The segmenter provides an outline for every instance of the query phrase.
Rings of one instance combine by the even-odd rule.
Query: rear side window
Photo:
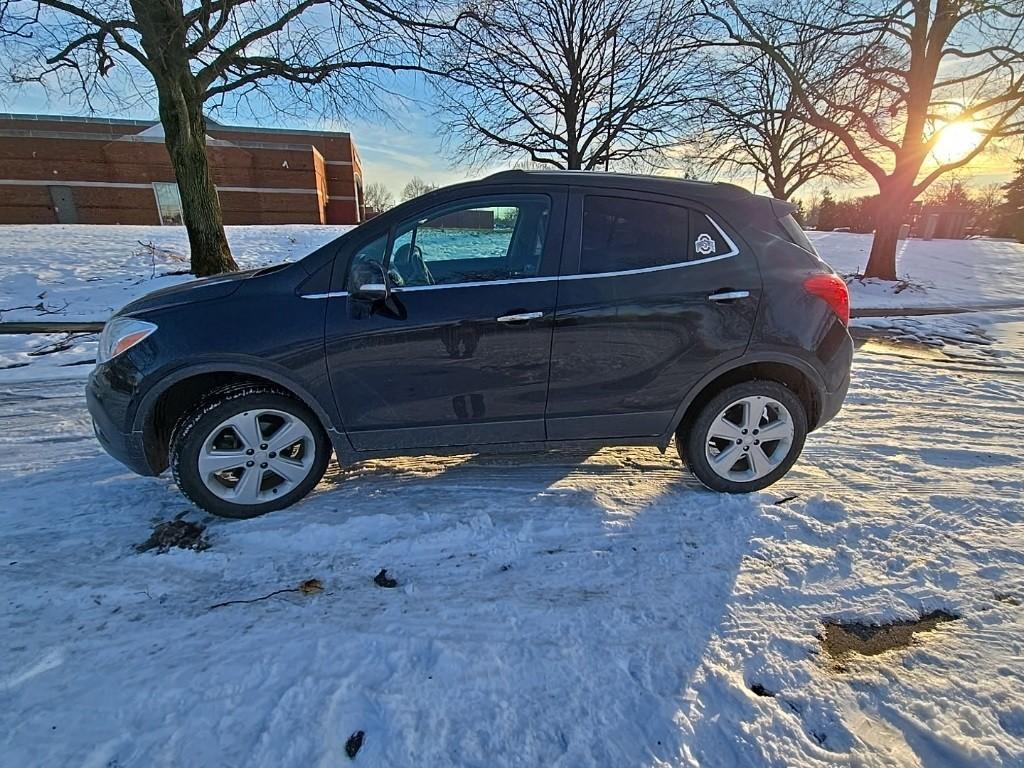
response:
[[[580,273],[587,274],[622,271],[664,266],[686,261],[688,257],[688,209],[670,204],[603,196],[586,196],[584,202]]]
[[[813,254],[817,254],[816,250],[804,231],[794,217],[790,213],[778,219],[780,225],[787,236],[793,243]]]

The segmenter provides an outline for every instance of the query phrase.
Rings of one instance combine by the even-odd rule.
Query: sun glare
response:
[[[943,126],[938,140],[932,152],[935,159],[941,163],[946,163],[958,160],[964,157],[976,148],[982,137],[971,122],[953,122]]]

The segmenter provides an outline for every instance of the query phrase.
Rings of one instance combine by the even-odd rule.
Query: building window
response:
[[[178,186],[173,182],[154,182],[153,187],[161,225],[179,225],[183,224],[182,206]]]

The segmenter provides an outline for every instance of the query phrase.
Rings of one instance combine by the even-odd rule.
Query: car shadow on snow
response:
[[[716,728],[705,732],[687,699],[700,684],[708,646],[724,631],[738,573],[750,564],[750,539],[767,496],[730,497],[708,492],[685,474],[676,458],[646,449],[611,449],[590,454],[430,456],[368,461],[342,469],[333,468],[313,498],[295,511],[314,532],[293,534],[267,518],[279,547],[306,552],[338,546],[368,574],[379,565],[398,575],[404,588],[402,632],[407,641],[446,649],[430,673],[448,689],[444,705],[461,709],[455,698],[512,713],[479,745],[500,756],[529,732],[524,764],[623,765],[677,760],[685,752],[716,760],[721,728],[740,728],[755,706],[725,708]],[[764,754],[757,742],[745,742],[738,752],[756,763]],[[418,752],[424,749],[423,735],[393,734]],[[757,696],[742,679],[731,695],[754,701]],[[405,704],[423,718],[426,701]],[[348,596],[350,608],[360,613],[362,597]],[[479,653],[498,667],[496,672],[474,657]]]
[[[216,735],[230,722],[238,752],[219,754],[220,761],[289,765],[297,730],[310,730],[300,760],[337,759],[347,735],[363,729],[367,737],[358,757],[370,764],[402,764],[411,753],[423,764],[466,763],[486,754],[488,764],[632,765],[678,761],[685,753],[710,762],[721,757],[722,733],[738,733],[756,705],[725,706],[714,730],[706,728],[692,698],[706,683],[705,660],[727,625],[738,574],[749,565],[751,541],[768,496],[732,497],[705,492],[683,474],[677,458],[646,449],[611,449],[590,455],[423,457],[366,462],[331,472],[308,501],[251,521],[211,521],[209,551],[138,555],[131,549],[158,516],[167,520],[188,506],[167,478],[134,478],[104,457],[78,459],[29,476],[0,481],[0,494],[17,504],[18,541],[50,564],[10,583],[48,595],[66,588],[68,575],[90,573],[90,594],[104,606],[102,637],[80,632],[64,640],[95,675],[117,682],[136,643],[140,649],[158,635],[180,659],[165,685],[141,692],[129,683],[142,671],[130,668],[124,685],[104,685],[100,703],[92,674],[68,677],[53,719],[89,710],[89,730],[98,741],[123,735],[112,713],[134,707],[141,696],[156,719],[173,718],[188,742],[218,743]],[[272,601],[208,612],[201,606],[262,593],[312,576],[322,580],[325,593],[304,601]],[[219,690],[244,699],[253,712],[275,710],[275,718],[237,718],[217,704]],[[125,594],[124,583],[159,584],[159,601]],[[141,730],[130,738],[138,754],[168,747]],[[746,739],[730,750],[756,763],[764,757],[759,744]],[[382,566],[399,579],[399,589],[381,590],[371,579]],[[127,650],[123,658],[93,652],[109,636]],[[134,616],[107,615],[118,600],[133,605]],[[280,710],[280,689],[305,691]],[[186,742],[165,757],[188,763]],[[238,677],[239,658],[262,675]],[[729,695],[758,699],[741,682]]]

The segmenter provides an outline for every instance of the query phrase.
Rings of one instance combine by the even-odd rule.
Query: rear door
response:
[[[663,433],[687,391],[710,369],[743,353],[750,338],[762,285],[754,256],[739,246],[737,239],[715,214],[695,204],[660,196],[577,189],[571,194],[555,321],[546,423],[549,440],[655,436]]]
[[[367,237],[340,257],[334,270],[344,289],[330,299],[326,332],[327,358],[334,392],[350,440],[357,450],[433,447],[544,440],[544,414],[566,191],[559,189],[474,195],[424,207],[385,231],[375,232],[369,224]],[[388,300],[371,302],[353,296],[361,263],[373,261],[385,267],[392,292]]]

